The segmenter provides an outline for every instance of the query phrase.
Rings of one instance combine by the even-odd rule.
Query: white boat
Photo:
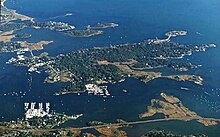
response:
[[[66,16],[70,16],[74,14],[70,13],[66,13],[65,17]]]
[[[189,88],[181,87],[181,90],[189,90]]]
[[[125,79],[122,79],[118,81],[120,83],[125,81]]]
[[[78,118],[83,116],[83,114],[79,114],[77,115],[71,116],[72,119],[78,119]]]

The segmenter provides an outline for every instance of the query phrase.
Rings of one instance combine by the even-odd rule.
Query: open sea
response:
[[[72,25],[79,29],[85,28],[84,26],[97,24],[99,22],[113,22],[119,24],[119,27],[106,29],[103,35],[86,38],[74,38],[61,33],[45,29],[37,29],[26,28],[16,32],[21,33],[28,33],[33,36],[26,40],[30,42],[37,42],[43,40],[52,40],[55,42],[43,48],[46,49],[39,51],[35,51],[34,54],[39,54],[43,52],[48,52],[50,56],[55,56],[61,53],[67,53],[78,49],[127,43],[138,42],[153,38],[165,38],[165,33],[174,30],[184,30],[188,31],[188,36],[174,38],[171,40],[185,44],[202,44],[213,43],[217,45],[217,48],[209,49],[205,52],[197,53],[185,58],[195,64],[203,66],[199,68],[190,70],[189,73],[199,75],[204,78],[204,86],[196,85],[190,82],[179,82],[162,78],[154,80],[146,84],[134,78],[128,78],[124,82],[115,84],[107,84],[111,95],[110,97],[104,98],[100,96],[87,95],[86,93],[80,95],[74,94],[59,96],[53,96],[54,91],[61,89],[64,85],[62,83],[48,84],[43,82],[47,74],[42,71],[41,74],[33,73],[28,73],[27,67],[17,67],[4,63],[17,54],[9,53],[0,54],[0,121],[8,121],[23,117],[24,111],[24,102],[50,102],[53,110],[70,115],[82,113],[85,115],[77,120],[66,122],[60,127],[72,127],[83,126],[89,121],[94,120],[98,120],[106,122],[113,122],[117,119],[123,119],[127,121],[132,121],[139,120],[138,114],[145,112],[147,105],[150,105],[150,100],[154,98],[158,98],[161,92],[176,96],[181,99],[184,105],[190,109],[205,117],[209,117],[220,118],[220,32],[220,0],[126,0],[7,0],[5,4],[9,9],[14,9],[19,13],[35,18],[38,21],[61,21]],[[212,137],[218,137],[220,134],[220,124],[214,126],[206,127],[194,121],[187,122],[179,121],[169,121],[137,125],[132,127],[124,128],[128,135],[133,137],[142,135],[150,130],[155,129],[170,131],[179,134],[191,134],[202,133]],[[173,72],[170,70],[163,70],[163,73],[168,74]],[[182,90],[181,87],[189,88],[191,90]],[[64,16],[68,13],[72,13],[72,16]],[[124,94],[123,89],[129,91]],[[162,117],[158,115],[154,117]]]

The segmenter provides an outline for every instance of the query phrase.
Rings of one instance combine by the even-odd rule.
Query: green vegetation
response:
[[[28,122],[28,128],[34,129],[35,128],[49,128],[47,129],[53,128],[53,127],[63,123],[69,120],[68,116],[61,114],[55,113],[57,114],[50,115],[52,116],[39,117],[35,117],[27,120],[26,122]]]
[[[73,75],[73,80],[71,85],[66,89],[69,90],[76,91],[80,91],[84,90],[84,84],[94,83],[99,80],[111,82],[116,82],[128,76],[128,74],[123,73],[119,68],[114,65],[110,64],[106,65],[101,65],[97,64],[97,60],[98,61],[106,60],[110,62],[125,62],[131,59],[138,61],[135,65],[128,65],[129,68],[138,67],[156,68],[159,67],[168,67],[173,68],[177,70],[183,67],[189,69],[193,67],[192,63],[186,62],[180,62],[179,60],[175,61],[175,59],[196,51],[200,51],[206,48],[206,45],[197,46],[187,45],[186,46],[175,43],[165,43],[161,45],[148,44],[143,42],[144,43],[132,44],[128,44],[109,47],[101,48],[94,48],[81,50],[64,55],[57,56],[54,60],[53,68],[60,71],[70,71]],[[158,57],[162,57],[164,59],[158,59]]]
[[[19,34],[16,34],[15,37],[18,38],[27,38],[31,37],[31,34],[23,33]]]
[[[142,79],[147,82],[148,81],[161,76],[160,74],[155,74],[154,72],[146,74],[145,69],[149,69],[167,67],[172,68],[179,71],[186,70],[195,67],[189,62],[184,62],[179,59],[187,55],[190,55],[194,52],[203,51],[207,48],[215,47],[216,46],[211,44],[207,45],[183,45],[176,43],[166,42],[162,44],[150,44],[146,42],[140,42],[142,43],[125,44],[107,47],[97,48],[84,49],[72,52],[64,55],[62,54],[55,57],[40,56],[23,60],[18,60],[14,63],[18,65],[29,66],[36,66],[36,64],[43,63],[43,66],[49,75],[48,79],[51,83],[59,81],[67,82],[68,81],[70,82],[69,86],[65,87],[60,93],[62,94],[74,92],[81,92],[85,91],[85,84],[98,84],[97,80],[98,81],[104,81],[110,83],[117,82],[131,75],[136,78]],[[106,64],[97,63],[101,61],[106,61],[111,62]],[[135,69],[143,70],[141,71],[135,71]]]
[[[21,48],[22,48],[20,44],[21,43],[15,42],[0,42],[0,53],[5,52],[12,52]]]
[[[31,27],[32,27],[47,28],[51,30],[60,31],[64,31],[74,29],[75,27],[63,22],[54,22],[50,21],[48,22],[29,22],[25,25],[27,25]]]
[[[2,32],[9,31],[13,31],[22,29],[26,27],[25,23],[17,23],[13,22],[9,22],[7,23],[1,23],[0,26],[0,31],[4,31]]]
[[[104,125],[107,124],[100,121],[91,121],[86,124],[89,126],[95,126],[100,125]]]
[[[93,26],[89,25],[85,28],[89,29],[99,29],[112,28],[117,27],[120,25],[113,23],[98,23],[98,24]]]
[[[54,126],[59,126],[59,125],[64,123],[69,120],[73,118],[64,114],[56,113],[52,113],[52,114],[44,116],[45,117],[36,117],[25,119],[23,118],[20,120],[8,122],[0,122],[0,126],[3,126],[8,128],[24,130],[25,129],[50,129],[56,127]]]
[[[71,30],[64,33],[66,34],[73,37],[89,37],[102,34],[103,32],[104,31],[96,30],[92,30],[89,29],[85,30]]]
[[[22,22],[17,23],[13,22],[2,23],[0,26],[0,31],[13,31],[22,29],[26,27],[39,28],[46,28],[51,30],[60,31],[65,31],[70,30],[75,28],[75,27],[70,25],[66,23],[60,22],[51,22],[53,21],[45,22],[38,22],[26,21],[24,21]]]
[[[67,128],[63,129],[42,129],[36,130],[38,129],[28,130],[24,130],[12,129],[1,127],[0,128],[0,136],[3,137],[77,137],[82,136],[82,137],[84,136],[80,135],[81,130],[76,130]]]

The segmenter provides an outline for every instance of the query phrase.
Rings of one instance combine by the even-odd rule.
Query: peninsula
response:
[[[153,99],[151,101],[151,106],[148,106],[147,108],[147,112],[140,114],[140,118],[150,117],[158,113],[163,114],[164,114],[165,118],[169,119],[178,120],[188,121],[195,120],[202,124],[206,126],[212,126],[218,124],[219,121],[217,119],[211,118],[205,118],[198,115],[197,113],[190,110],[186,107],[183,104],[177,97],[166,95],[165,93],[161,93],[160,96],[165,100]]]
[[[18,41],[14,42],[0,42],[0,53],[7,52],[27,52],[35,50],[42,50],[44,45],[47,45],[54,42],[52,41],[41,41],[34,43],[30,43],[26,41]]]
[[[24,21],[28,20],[33,21],[33,18],[17,13],[16,10],[12,10],[5,7],[4,4],[6,0],[1,0],[1,7],[0,11],[1,15],[0,18],[0,22],[7,22],[15,20],[20,20]]]

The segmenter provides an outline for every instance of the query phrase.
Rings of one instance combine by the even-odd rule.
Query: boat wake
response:
[[[47,20],[53,20],[59,18],[67,17],[68,16],[72,16],[74,14],[70,13],[66,13],[65,15],[56,16],[48,18]]]

